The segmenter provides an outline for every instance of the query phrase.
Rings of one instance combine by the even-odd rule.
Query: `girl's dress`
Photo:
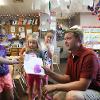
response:
[[[40,86],[41,80],[41,76],[39,75],[32,74],[28,74],[27,76],[28,86],[33,86],[33,82],[36,81],[38,88]],[[37,52],[36,54],[34,53],[31,55],[35,55],[33,56],[41,58],[43,59],[43,55],[42,51]]]

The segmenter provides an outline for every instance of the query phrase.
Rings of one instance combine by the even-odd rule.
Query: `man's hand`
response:
[[[45,85],[42,90],[43,91],[43,95],[46,95],[47,93],[52,92],[56,90],[56,84],[52,84],[54,85]]]
[[[47,66],[42,66],[42,67],[45,71],[46,74],[49,74],[51,71],[51,69],[46,67]]]

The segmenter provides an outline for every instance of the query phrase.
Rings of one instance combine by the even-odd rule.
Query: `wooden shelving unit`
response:
[[[10,35],[15,36],[11,39],[10,40],[12,43],[16,41],[20,41],[18,40],[23,39],[23,41],[25,41],[26,35],[30,33],[28,32],[32,33],[35,32],[39,32],[40,18],[39,14],[34,14],[31,16],[26,16],[22,17],[22,15],[20,18],[20,16],[15,19],[14,18],[10,19],[8,18],[7,20],[5,17],[5,25],[4,23],[3,27],[5,30],[7,35],[12,34]],[[20,48],[19,48],[16,46],[12,47],[6,47],[8,50],[8,55],[14,56],[18,56]],[[24,39],[22,36],[21,38],[21,33],[25,35]]]

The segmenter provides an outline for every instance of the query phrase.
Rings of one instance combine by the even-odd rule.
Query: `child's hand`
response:
[[[18,59],[19,63],[23,63],[24,61],[24,56],[22,56],[18,57]]]
[[[18,59],[12,59],[12,64],[18,64],[19,63]]]

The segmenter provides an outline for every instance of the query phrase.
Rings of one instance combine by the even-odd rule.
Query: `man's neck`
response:
[[[74,48],[71,52],[74,56],[76,53],[79,49],[81,45],[78,45],[78,46]]]
[[[72,55],[74,56],[79,48],[75,48],[75,49],[71,51]]]

